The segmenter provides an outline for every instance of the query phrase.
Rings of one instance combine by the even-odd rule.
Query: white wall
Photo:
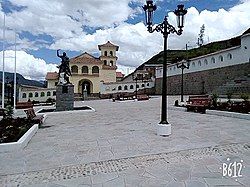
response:
[[[184,74],[189,73],[213,69],[229,66],[246,63],[250,63],[250,34],[247,34],[241,37],[241,46],[238,46],[223,50],[217,52],[202,56],[191,59],[190,60],[190,65],[189,69],[184,69]],[[167,76],[171,76],[181,74],[181,69],[177,68],[177,63],[168,66],[167,71]],[[162,67],[156,69],[156,78],[160,78],[163,76],[162,73]],[[212,62],[212,59],[215,59],[215,63]],[[223,57],[223,61],[220,60],[221,57]],[[229,57],[230,53],[232,56],[232,58]]]

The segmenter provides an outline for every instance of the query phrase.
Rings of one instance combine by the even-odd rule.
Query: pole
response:
[[[183,85],[184,87],[183,82],[183,75],[184,65],[182,62],[182,67],[181,68],[182,72],[181,81],[181,102],[184,102],[183,97]]]
[[[137,77],[135,78],[136,82],[136,100],[137,98]]]
[[[4,63],[5,59],[5,13],[4,15],[3,30],[3,55],[2,70],[2,108],[4,108],[4,97],[5,93],[4,95],[5,91],[5,77],[4,72],[5,74],[5,67],[4,69],[5,61]]]
[[[16,82],[17,84],[16,79],[16,29],[15,31],[15,56],[14,60],[15,58],[14,69],[14,104],[13,102],[14,106],[13,104],[14,110],[15,112],[16,106]]]
[[[160,124],[168,124],[167,119],[167,36],[168,36],[166,32],[167,32],[167,21],[165,17],[164,24],[164,51],[163,68],[163,72],[162,89],[162,109],[161,120]]]

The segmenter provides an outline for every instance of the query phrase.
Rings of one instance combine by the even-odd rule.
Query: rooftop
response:
[[[100,45],[98,45],[99,50],[101,50],[101,47],[109,47],[114,48],[115,46],[117,52],[119,48],[119,46],[112,44],[109,40],[107,43]]]

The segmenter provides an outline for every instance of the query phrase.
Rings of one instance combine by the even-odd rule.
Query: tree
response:
[[[199,47],[203,45],[204,43],[204,37],[205,33],[204,35],[205,29],[205,25],[203,24],[200,29],[200,31],[198,39],[197,44]]]

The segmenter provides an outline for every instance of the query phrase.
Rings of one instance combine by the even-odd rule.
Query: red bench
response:
[[[16,109],[22,109],[33,108],[33,106],[32,102],[17,102],[16,107]]]
[[[34,123],[38,123],[40,126],[43,122],[43,120],[44,116],[42,115],[36,115],[34,109],[32,108],[30,108],[23,111],[26,113],[28,119],[32,120]]]
[[[212,101],[209,95],[196,95],[194,96],[189,96],[189,100],[187,102],[187,106],[186,104],[187,110],[188,111],[192,111],[196,112],[205,113],[206,109],[210,107]]]

